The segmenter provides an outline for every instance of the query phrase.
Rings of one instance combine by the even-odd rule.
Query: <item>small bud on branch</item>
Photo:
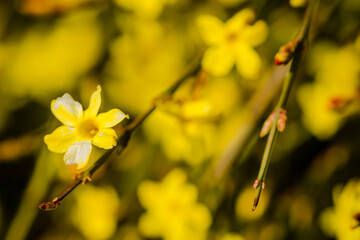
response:
[[[276,113],[276,110],[274,110],[269,116],[264,123],[261,130],[259,135],[260,137],[261,138],[267,135],[269,132],[274,122],[275,117]],[[283,132],[285,129],[287,119],[286,110],[282,108],[281,107],[277,123],[277,129],[279,132]]]
[[[285,65],[290,62],[291,58],[292,59],[296,48],[300,42],[301,41],[297,38],[295,39],[294,39],[289,42],[281,47],[280,48],[278,52],[277,52],[275,56],[274,63],[276,65]]]
[[[257,189],[257,188],[260,184],[260,179],[256,179],[253,185],[253,188],[256,189]],[[262,184],[261,189],[263,189],[265,188],[265,182],[261,182],[261,186]]]
[[[60,202],[55,200],[55,199],[51,202],[45,202],[39,205],[39,208],[42,210],[46,211],[55,210],[60,204]]]
[[[279,117],[277,123],[277,128],[279,132],[283,132],[285,129],[287,118],[287,114],[285,109],[280,109],[280,112]]]

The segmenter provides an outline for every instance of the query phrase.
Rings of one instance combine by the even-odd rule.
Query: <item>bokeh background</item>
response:
[[[0,238],[9,240],[26,239],[115,239],[130,240],[153,239],[275,240],[286,239],[360,239],[360,228],[351,229],[358,224],[360,209],[360,150],[360,102],[359,97],[360,55],[360,1],[346,0],[321,1],[315,16],[308,45],[288,102],[288,123],[285,131],[278,136],[264,190],[257,210],[251,213],[254,191],[251,186],[256,178],[266,140],[258,138],[262,123],[272,111],[278,99],[281,80],[287,68],[273,66],[273,58],[279,47],[295,37],[300,28],[307,2],[292,0],[251,1],[239,0],[1,0],[0,5]],[[63,165],[63,155],[48,152],[42,137],[61,125],[50,112],[50,101],[68,92],[84,106],[88,105],[90,95],[99,84],[103,87],[101,113],[115,107],[129,114],[131,119],[120,123],[125,125],[143,113],[153,104],[155,97],[184,74],[188,66],[198,59],[207,48],[196,23],[200,15],[209,14],[225,21],[244,8],[253,8],[257,19],[265,20],[268,30],[266,40],[255,48],[261,59],[261,68],[256,79],[247,79],[234,68],[225,76],[194,77],[181,87],[170,101],[160,105],[132,136],[125,152],[120,156],[113,154],[107,163],[95,174],[92,182],[74,190],[55,211],[43,212],[37,207],[41,202],[53,200],[72,180],[75,168]],[[90,157],[96,160],[104,151],[96,148]]]

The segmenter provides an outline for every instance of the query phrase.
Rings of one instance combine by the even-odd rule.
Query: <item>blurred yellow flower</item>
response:
[[[44,140],[50,151],[58,153],[65,153],[64,160],[66,165],[77,164],[77,169],[85,167],[89,158],[93,144],[98,147],[105,149],[110,149],[116,146],[117,133],[111,128],[119,123],[125,118],[130,118],[118,109],[112,109],[105,113],[98,114],[101,103],[101,88],[99,85],[91,97],[88,109],[84,111],[82,105],[78,102],[74,101],[72,97],[67,93],[51,102],[51,110],[57,119],[65,125],[58,127],[55,131],[50,134],[45,136]]]
[[[234,7],[243,3],[247,1],[248,0],[217,0],[219,3],[226,7]]]
[[[149,139],[156,143],[160,144],[161,148],[169,160],[176,161],[184,160],[191,165],[196,165],[201,163],[208,158],[214,153],[216,141],[216,130],[212,120],[217,116],[214,116],[211,102],[204,99],[192,101],[186,101],[181,104],[171,102],[161,105],[159,110],[153,113],[151,117],[147,121],[144,126],[145,132]]]
[[[358,54],[352,45],[340,48],[335,47],[329,44],[322,44],[315,46],[310,54],[310,61],[309,71],[315,74],[315,82],[305,84],[298,89],[298,97],[299,103],[303,111],[303,121],[312,134],[321,139],[325,139],[330,137],[337,132],[345,115],[339,111],[334,111],[332,107],[334,100],[344,101],[355,97],[357,93],[359,85],[360,59]]]
[[[76,191],[75,198],[75,204],[70,213],[70,217],[73,224],[79,229],[86,239],[98,240],[109,239],[113,236],[117,229],[117,218],[121,202],[115,190],[111,187],[96,187],[88,185]]]
[[[320,225],[323,230],[326,234],[339,240],[356,240],[360,239],[360,228],[358,227],[353,229],[353,227],[357,226],[359,223],[354,217],[360,213],[360,179],[351,179],[343,188],[340,186],[335,187],[333,191],[333,195],[334,207],[331,207],[324,210],[320,216]]]
[[[134,11],[135,14],[140,17],[145,18],[157,18],[161,13],[165,5],[174,3],[178,0],[135,0],[137,1],[129,0],[115,0],[116,3],[120,6],[126,9]]]
[[[225,23],[216,17],[209,15],[203,15],[198,17],[197,24],[201,35],[204,41],[209,47],[204,54],[202,61],[202,66],[204,70],[215,76],[223,76],[228,74],[236,63],[237,71],[244,77],[250,79],[254,79],[258,77],[261,66],[261,59],[257,52],[252,48],[264,42],[267,36],[268,31],[267,24],[261,20],[257,21],[252,25],[249,24],[254,21],[255,17],[253,10],[249,9],[244,9],[235,15]]]
[[[84,76],[94,65],[98,61],[103,49],[103,36],[98,18],[99,10],[95,9],[81,9],[54,19],[54,21],[40,21],[31,25],[22,31],[15,37],[9,40],[0,42],[0,78],[1,76],[0,87],[7,93],[19,97],[25,98],[29,97],[47,103],[53,95],[61,92],[68,91],[74,87],[80,78]]]
[[[144,124],[144,128],[146,135],[151,142],[159,145],[162,151],[170,161],[184,161],[192,166],[196,166],[210,159],[222,149],[219,143],[225,140],[219,136],[224,132],[219,130],[226,121],[227,117],[233,115],[236,104],[239,102],[239,89],[234,78],[230,74],[227,78],[213,78],[194,93],[194,82],[190,81],[178,90],[172,100],[159,105],[157,110],[150,116]],[[194,99],[194,94],[197,95]],[[233,134],[233,127],[231,131]]]
[[[119,16],[118,23],[122,35],[113,41],[110,48],[110,53],[111,57],[106,66],[105,87],[111,100],[119,105],[124,105],[133,113],[140,114],[148,109],[148,104],[153,101],[154,97],[163,91],[165,86],[169,86],[179,76],[183,73],[184,64],[183,59],[184,50],[183,45],[186,39],[177,32],[168,29],[156,21],[148,21],[121,16]],[[137,94],[133,94],[133,89],[137,89]]]
[[[298,7],[302,7],[306,5],[307,1],[308,0],[290,0],[289,2],[291,6],[296,8]]]
[[[243,237],[237,234],[233,233],[228,233],[224,234],[221,238],[220,236],[219,240],[246,240]]]
[[[85,4],[90,2],[103,1],[101,0],[50,0],[52,1],[44,0],[22,0],[21,3],[21,11],[28,14],[39,15],[44,15],[62,13],[70,10],[83,4]]]
[[[147,237],[161,237],[165,240],[201,240],[206,238],[207,232],[212,220],[211,214],[206,206],[197,202],[198,192],[196,186],[186,182],[186,174],[180,169],[174,169],[166,176],[160,184],[152,181],[145,181],[140,184],[138,188],[138,196],[141,204],[148,211],[140,217],[138,225],[142,234]]]

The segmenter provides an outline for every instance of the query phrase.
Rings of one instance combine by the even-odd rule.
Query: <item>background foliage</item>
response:
[[[267,84],[271,78],[275,80],[284,67],[273,67],[273,58],[280,46],[291,40],[299,31],[305,10],[304,1],[184,0],[52,0],[3,0],[0,7],[0,238],[15,239],[120,239],[130,240],[162,238],[167,239],[265,240],[294,239],[359,239],[360,233],[355,216],[360,213],[360,184],[358,179],[360,166],[359,136],[360,2],[349,0],[322,1],[315,15],[311,37],[288,103],[288,122],[285,132],[278,136],[265,188],[258,209],[251,213],[254,191],[251,187],[255,179],[266,140],[258,138],[261,126],[276,104],[280,84]],[[103,88],[101,113],[115,107],[130,115],[130,121],[150,107],[158,95],[184,74],[187,66],[196,60],[208,47],[201,35],[197,21],[204,14],[213,15],[225,22],[244,8],[252,8],[257,18],[266,22],[268,30],[266,41],[253,47],[262,59],[258,77],[248,78],[235,67],[225,76],[204,75],[187,81],[171,99],[158,107],[133,135],[125,152],[120,156],[113,154],[107,163],[95,174],[92,182],[75,190],[62,203],[56,211],[46,212],[38,210],[38,204],[53,198],[70,182],[76,167],[63,165],[62,155],[49,152],[43,142],[43,137],[61,124],[51,115],[50,101],[67,92],[86,107],[89,97],[99,83]],[[90,161],[94,161],[105,151],[95,148]],[[231,146],[239,136],[247,137],[243,144]],[[234,157],[223,157],[230,148]]]

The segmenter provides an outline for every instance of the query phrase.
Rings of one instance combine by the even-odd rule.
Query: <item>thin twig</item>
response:
[[[117,146],[107,151],[92,165],[78,177],[69,185],[65,188],[66,189],[62,192],[50,202],[45,202],[39,205],[39,208],[43,210],[54,210],[59,206],[61,202],[68,194],[82,183],[86,183],[91,180],[92,175],[107,161],[116,148],[119,154],[125,149],[130,138],[132,133],[146,120],[157,107],[159,101],[154,101],[153,105],[142,115],[138,117],[126,127],[122,128],[122,133],[117,142]],[[199,61],[198,61],[195,66],[190,67],[190,69],[183,77],[179,79],[157,98],[155,99],[165,100],[170,98],[182,84],[192,76],[196,74],[200,71],[201,67]]]
[[[214,162],[209,174],[217,179],[221,179],[225,175],[235,159],[235,156],[239,155],[240,153],[246,146],[261,118],[268,107],[271,101],[276,95],[279,91],[288,67],[276,68],[272,75],[260,89],[258,89],[249,102],[244,108],[246,112],[245,111],[246,118],[242,118],[238,128],[235,130],[235,134],[221,154],[218,159]]]
[[[313,14],[317,6],[318,0],[310,1],[307,9],[301,29],[296,39],[297,41],[297,45],[294,52],[293,57],[289,71],[286,76],[280,97],[275,109],[275,117],[272,124],[268,138],[266,146],[264,151],[258,176],[254,184],[254,188],[256,189],[256,194],[255,196],[252,210],[254,211],[258,205],[262,189],[264,189],[265,185],[265,180],[270,161],[270,158],[275,144],[276,138],[278,132],[277,125],[281,110],[286,108],[286,106],[293,82],[294,82],[299,66],[300,61],[301,61],[305,44],[308,39],[309,31],[312,20]]]

